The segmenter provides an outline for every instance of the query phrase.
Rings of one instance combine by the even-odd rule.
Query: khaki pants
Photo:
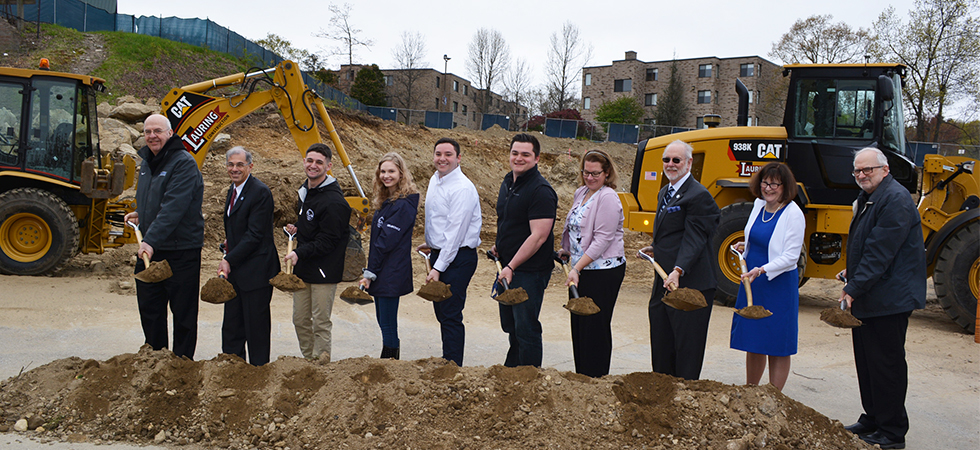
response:
[[[293,322],[299,342],[300,349],[304,357],[310,359],[319,358],[322,353],[331,354],[331,334],[332,326],[331,315],[337,284],[308,284],[305,288],[293,293]]]

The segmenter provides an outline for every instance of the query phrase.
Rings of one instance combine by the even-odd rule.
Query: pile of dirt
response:
[[[297,357],[283,357],[263,367],[254,367],[233,356],[223,355],[205,362],[178,358],[169,350],[154,351],[145,346],[136,354],[122,354],[103,362],[76,358],[61,359],[2,382],[0,388],[4,432],[18,421],[39,437],[76,442],[120,441],[237,449],[254,448],[417,448],[440,449],[477,448],[620,448],[691,449],[807,448],[836,449],[868,448],[855,436],[817,412],[785,396],[772,387],[738,387],[710,381],[686,381],[654,373],[639,373],[595,379],[553,369],[457,366],[439,358],[411,361],[379,360],[364,356],[321,365]]]

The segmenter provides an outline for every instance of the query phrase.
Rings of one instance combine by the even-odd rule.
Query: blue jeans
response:
[[[542,328],[539,318],[544,292],[550,280],[551,270],[534,272],[515,272],[509,286],[512,290],[522,286],[528,294],[528,301],[515,305],[509,305],[499,304],[500,320],[503,331],[508,333],[510,346],[504,363],[505,367],[515,367],[525,365],[540,367],[542,362]]]
[[[458,366],[462,366],[463,362],[465,338],[465,328],[463,322],[463,309],[465,305],[467,288],[477,266],[477,255],[475,249],[465,248],[460,248],[454,260],[440,276],[440,281],[450,285],[451,297],[441,302],[434,302],[433,306],[435,315],[441,326],[441,332],[443,353],[442,357],[449,361],[454,361]],[[438,256],[438,250],[433,250],[431,258],[434,262]]]
[[[384,347],[395,348],[399,348],[400,344],[397,329],[397,314],[399,303],[399,297],[375,297],[376,313],[378,323],[382,333],[382,342]]]

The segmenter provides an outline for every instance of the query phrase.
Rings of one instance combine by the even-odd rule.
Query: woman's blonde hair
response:
[[[389,152],[382,157],[378,163],[375,173],[374,186],[374,196],[372,202],[372,206],[375,210],[379,209],[386,200],[404,197],[418,192],[417,188],[413,181],[411,173],[407,170],[407,166],[403,158],[396,152]],[[380,175],[381,165],[387,161],[392,162],[398,170],[401,176],[398,183],[394,187],[390,189],[383,184],[380,179]]]

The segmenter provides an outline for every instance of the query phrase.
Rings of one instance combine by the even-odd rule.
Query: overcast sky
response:
[[[777,63],[768,56],[772,46],[797,20],[814,15],[833,14],[835,23],[842,21],[854,28],[869,28],[881,12],[891,4],[904,20],[915,0],[870,1],[858,0],[824,0],[806,3],[785,0],[703,1],[608,1],[596,0],[448,2],[372,0],[352,2],[351,22],[362,31],[360,37],[375,41],[371,49],[360,49],[354,63],[376,63],[383,69],[395,67],[390,50],[399,43],[403,31],[421,32],[426,40],[428,66],[440,71],[444,68],[443,54],[449,55],[448,72],[472,79],[465,67],[468,45],[478,28],[492,28],[500,31],[510,47],[512,60],[523,56],[533,67],[536,86],[544,83],[544,62],[547,56],[550,35],[560,30],[564,22],[570,21],[578,26],[584,40],[593,45],[593,56],[589,65],[605,65],[624,58],[625,51],[634,50],[642,62],[712,56],[729,57],[758,55]],[[328,26],[331,15],[328,9],[329,1],[271,0],[240,0],[233,2],[174,0],[119,0],[117,12],[135,15],[209,19],[252,40],[262,39],[270,32],[289,40],[294,46],[320,52],[336,43],[313,35]],[[328,68],[337,68],[347,58],[333,57],[328,60]]]

